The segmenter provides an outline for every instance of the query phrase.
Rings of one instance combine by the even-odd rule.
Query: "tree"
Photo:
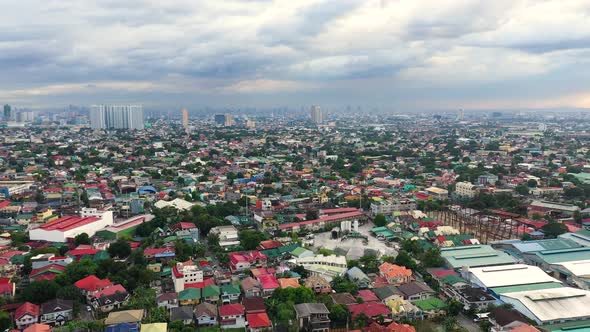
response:
[[[116,258],[124,259],[130,256],[131,252],[131,248],[129,243],[125,240],[121,239],[118,239],[118,240],[111,244],[110,245],[107,250],[110,256]]]
[[[39,304],[47,301],[56,298],[56,294],[60,287],[55,281],[51,280],[43,280],[39,281],[35,281],[31,283],[24,289],[22,293],[22,297],[23,301]]]
[[[1,312],[0,310],[0,330],[5,331],[5,330],[9,330],[12,324],[12,320],[9,313],[6,311],[2,310]]]
[[[81,245],[87,245],[91,244],[91,242],[88,234],[86,233],[82,233],[78,235],[75,238],[74,242],[76,246]]]
[[[532,188],[536,188],[538,184],[536,180],[534,179],[529,179],[527,182],[528,187]]]
[[[380,270],[379,269],[380,262],[375,255],[365,255],[359,259],[359,264],[362,271],[368,274],[369,273],[376,273]]]
[[[387,221],[384,215],[382,214],[377,214],[374,219],[373,222],[376,227],[381,227],[386,225],[387,223]]]
[[[11,239],[13,248],[14,247],[18,247],[22,245],[26,242],[27,242],[27,238],[28,238],[26,233],[18,231],[16,231],[11,233]]]
[[[68,286],[60,287],[58,290],[56,294],[56,298],[68,300],[72,300],[79,301],[81,297],[81,293],[79,289],[76,286],[72,285],[66,285]]]
[[[341,304],[336,304],[335,306],[334,304],[330,310],[329,318],[334,322],[347,322],[350,316],[350,312],[346,306]]]
[[[528,195],[530,190],[528,186],[521,184],[519,185],[517,185],[514,189],[515,192],[521,195]]]
[[[311,209],[306,211],[306,217],[305,215],[306,220],[314,220],[319,218],[319,215],[317,210],[313,210]]]
[[[572,216],[575,222],[580,223],[582,222],[582,217],[580,211],[576,211],[578,210],[574,211],[573,216]]]
[[[459,315],[459,314],[463,308],[463,305],[458,301],[454,299],[452,299],[447,302],[447,313],[451,316],[455,316]]]
[[[347,292],[352,294],[356,294],[358,291],[358,286],[347,279],[341,276],[337,276],[332,279],[331,284],[333,290],[337,293],[345,293]]]
[[[544,233],[546,238],[555,238],[560,235],[565,233],[569,231],[568,230],[567,226],[561,223],[555,222],[549,222],[549,223],[543,226],[542,229],[543,233]]]
[[[85,207],[89,207],[90,206],[89,202],[89,198],[87,193],[85,189],[84,192],[83,190],[80,196],[80,199],[83,203]]]
[[[264,233],[251,230],[245,230],[239,232],[239,238],[241,246],[246,250],[254,250],[260,243],[262,241],[268,239]]]
[[[395,259],[395,264],[398,265],[403,266],[409,269],[414,270],[418,267],[416,263],[406,251],[402,250],[401,249]]]
[[[55,280],[62,286],[70,285],[81,279],[82,279],[90,275],[96,274],[98,267],[91,259],[83,259],[79,261],[71,263],[67,265],[65,270],[62,274],[57,276]]]
[[[441,257],[440,253],[440,249],[436,248],[432,248],[424,252],[420,259],[421,262],[423,267],[427,268],[434,267],[440,267],[444,266],[445,262],[443,258]]]

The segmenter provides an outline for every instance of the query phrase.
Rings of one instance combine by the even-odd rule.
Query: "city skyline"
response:
[[[0,71],[0,103],[32,108],[59,107],[70,104],[89,105],[103,101],[115,104],[141,103],[147,108],[242,107],[270,107],[278,105],[321,105],[328,108],[348,104],[372,105],[390,110],[455,109],[590,108],[590,85],[585,78],[590,72],[587,60],[590,46],[590,31],[585,16],[590,6],[582,1],[510,1],[476,2],[450,1],[433,6],[430,1],[367,1],[349,0],[327,1],[180,1],[160,3],[148,1],[105,2],[79,1],[73,4],[32,1],[8,4],[0,14]]]

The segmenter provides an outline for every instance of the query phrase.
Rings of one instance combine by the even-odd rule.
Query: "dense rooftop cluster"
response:
[[[152,332],[226,329],[247,331],[298,330],[323,332],[332,329],[375,331],[485,330],[504,331],[581,331],[590,324],[590,159],[588,125],[574,117],[506,118],[499,116],[459,119],[419,115],[342,118],[321,125],[283,117],[213,123],[208,119],[181,124],[175,120],[152,120],[140,131],[93,131],[83,125],[37,125],[0,130],[0,328],[30,331],[138,331]]]

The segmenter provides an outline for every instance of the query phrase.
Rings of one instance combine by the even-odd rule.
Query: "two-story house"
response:
[[[241,287],[244,293],[244,297],[246,298],[253,297],[257,297],[262,295],[262,290],[260,285],[258,281],[251,277],[246,277],[248,278],[243,279],[241,283]]]
[[[323,303],[301,303],[294,306],[296,312],[296,316],[298,324],[300,331],[319,332],[328,332],[330,327],[330,320],[329,316],[330,312]]]
[[[244,307],[239,303],[235,303],[233,304],[223,305],[219,307],[219,321],[221,329],[234,329],[238,329],[246,327],[245,312]]]
[[[171,292],[167,293],[163,293],[157,296],[156,302],[158,307],[162,307],[169,311],[171,309],[179,306],[178,298],[178,294],[174,292]]]
[[[237,303],[239,300],[241,292],[239,286],[238,286],[231,284],[225,284],[227,285],[223,285],[220,287],[221,293],[221,299],[223,304]]]
[[[217,319],[217,306],[211,303],[203,302],[195,307],[194,313],[198,326],[214,326],[218,324]]]
[[[390,284],[396,285],[400,285],[411,282],[412,271],[403,266],[400,266],[386,262],[379,266],[379,271],[380,275],[386,279]]]
[[[324,293],[329,294],[327,293],[331,293],[332,289],[330,283],[324,278],[318,275],[312,275],[305,280],[304,286],[311,289],[317,294]]]
[[[73,307],[74,303],[72,300],[54,299],[44,303],[40,306],[41,312],[40,322],[45,324],[62,325],[73,318]]]
[[[39,306],[29,302],[25,302],[20,306],[16,309],[14,316],[15,324],[17,328],[21,330],[36,323],[38,323],[40,315],[40,308]]]

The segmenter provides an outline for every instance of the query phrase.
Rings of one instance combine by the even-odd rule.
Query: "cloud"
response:
[[[574,96],[590,90],[585,75],[589,74],[590,27],[587,23],[590,2],[582,0],[499,0],[495,1],[443,0],[434,5],[429,0],[197,0],[57,1],[24,0],[4,4],[0,16],[0,95],[1,101],[45,105],[98,102],[110,94],[136,101],[144,98],[154,105],[175,106],[182,103],[182,95],[199,93],[199,105],[227,105],[228,93],[256,97],[247,100],[255,106],[256,100],[264,98],[264,104],[310,104],[317,100],[334,105],[351,102],[358,104],[378,102],[393,107],[412,108],[414,104],[435,105],[447,102],[471,104],[496,102],[500,105],[529,103],[536,98],[545,98],[551,90],[556,92],[550,97],[560,104],[581,105]],[[515,87],[524,87],[521,97],[515,96]]]

